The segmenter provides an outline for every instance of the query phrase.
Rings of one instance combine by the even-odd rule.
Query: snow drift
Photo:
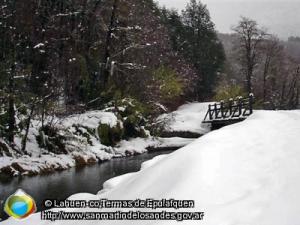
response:
[[[195,200],[196,206],[195,211],[205,211],[204,221],[198,222],[186,221],[178,224],[228,225],[244,225],[248,224],[273,225],[295,225],[300,224],[300,132],[300,111],[280,111],[276,112],[256,111],[253,115],[243,122],[207,134],[191,144],[165,157],[162,157],[147,164],[140,172],[124,176],[107,183],[104,190],[97,195],[77,194],[71,199],[95,199],[99,198],[118,199],[139,199],[151,198],[160,199],[167,198]],[[177,224],[179,222],[161,221],[117,221],[113,222],[101,221],[88,222],[84,221],[58,221],[54,224],[126,224]],[[21,222],[10,220],[2,222],[4,225],[25,224],[53,224],[50,222],[40,221],[40,215],[36,214],[28,220]]]
[[[182,132],[187,132],[201,135],[209,132],[211,128],[206,125],[202,124],[202,122],[204,119],[207,112],[208,106],[208,105],[213,103],[206,102],[208,103],[190,103],[183,105],[173,112],[172,113],[164,114],[158,117],[158,122],[162,121],[166,121],[166,123],[167,127],[165,128],[167,132],[173,132],[177,133]]]

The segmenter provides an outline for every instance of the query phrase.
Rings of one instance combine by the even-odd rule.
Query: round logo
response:
[[[9,216],[19,220],[27,218],[27,217],[36,212],[36,204],[33,198],[22,190],[18,190],[15,194],[12,195],[6,200],[4,210]]]

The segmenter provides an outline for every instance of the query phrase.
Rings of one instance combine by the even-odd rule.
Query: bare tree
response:
[[[277,63],[275,60],[275,58],[280,56],[282,52],[283,48],[279,41],[276,37],[272,36],[271,35],[269,39],[264,41],[262,48],[262,52],[263,62],[262,60],[263,66],[262,74],[263,82],[263,88],[262,86],[263,92],[263,99],[264,103],[266,102],[267,98],[267,93],[268,89],[267,84],[270,73],[271,67],[277,65],[272,65]]]
[[[252,81],[255,67],[258,63],[259,55],[261,44],[268,34],[263,29],[259,28],[257,22],[246,17],[242,17],[241,20],[236,27],[232,28],[238,36],[238,40],[237,46],[238,52],[238,56],[241,63],[242,69],[245,75],[246,79],[246,89],[249,94],[252,93],[253,89]]]

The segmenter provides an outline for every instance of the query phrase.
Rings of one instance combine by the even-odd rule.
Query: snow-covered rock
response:
[[[63,127],[70,127],[75,124],[79,124],[84,127],[95,128],[97,128],[100,122],[103,124],[107,124],[111,127],[113,127],[117,125],[118,120],[114,113],[109,112],[97,111],[91,111],[84,113],[70,116],[60,121],[59,124]]]
[[[13,159],[15,158],[6,157],[0,158],[1,172],[14,176],[21,175],[34,175],[56,171],[60,171],[76,166],[74,158],[68,155],[57,155],[51,154],[49,155],[43,155],[38,158],[26,156],[19,158]]]

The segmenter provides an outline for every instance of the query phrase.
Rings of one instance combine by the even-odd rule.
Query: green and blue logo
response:
[[[26,218],[36,212],[37,208],[36,209],[36,204],[34,200],[30,195],[26,194],[23,190],[19,189],[16,193],[12,195],[7,199],[5,203],[4,210],[9,216],[14,218],[15,219],[21,220]]]

